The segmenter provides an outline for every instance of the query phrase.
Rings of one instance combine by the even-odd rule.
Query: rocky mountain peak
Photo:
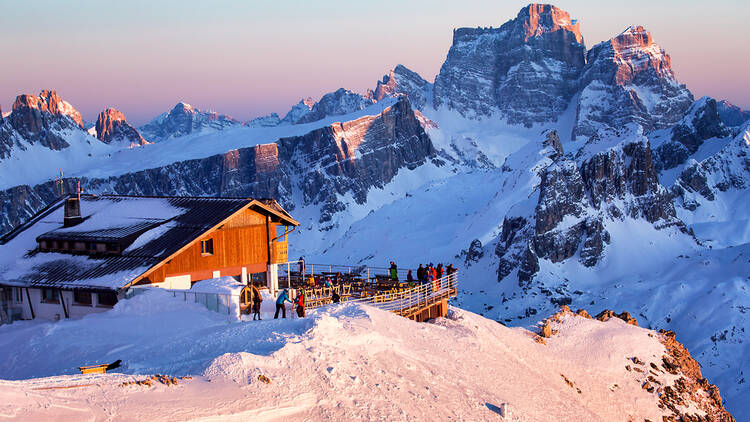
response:
[[[164,113],[140,128],[141,133],[148,139],[152,141],[161,141],[198,132],[209,130],[220,130],[242,124],[228,115],[217,113],[213,111],[204,111],[184,102],[178,102],[168,113]]]
[[[414,108],[421,110],[426,104],[426,95],[425,90],[430,88],[431,84],[424,79],[417,73],[399,64],[380,80],[372,93],[372,97],[375,101],[379,101],[387,97],[400,94],[406,95]]]
[[[651,70],[662,78],[674,80],[674,75],[671,68],[671,59],[659,45],[655,43],[650,33],[643,26],[631,26],[617,36],[604,43],[602,47],[612,51],[606,54],[612,54],[612,58],[618,65],[615,75],[615,82],[622,85],[633,83],[638,74],[647,70]]]
[[[185,114],[191,114],[195,112],[195,110],[193,106],[184,102],[178,102],[175,106],[170,112],[170,114],[174,113]]]
[[[55,90],[43,90],[39,96],[24,94],[17,96],[12,107],[17,122],[21,124],[34,133],[41,129],[41,113],[48,113],[54,116],[67,116],[79,127],[83,128],[83,121],[80,113],[69,103],[61,99]]]
[[[96,129],[96,137],[103,142],[109,144],[117,144],[130,147],[144,145],[148,143],[135,128],[128,124],[123,113],[116,109],[112,108],[108,108],[99,114],[95,127]]]
[[[591,137],[603,130],[616,132],[629,123],[635,123],[641,126],[645,132],[670,127],[679,121],[693,102],[693,96],[687,88],[676,80],[671,68],[671,61],[669,56],[653,39],[649,32],[641,26],[631,26],[620,34],[607,41],[597,44],[587,54],[587,62],[580,79],[577,119],[572,137],[582,136]]]
[[[585,64],[585,49],[578,25],[566,12],[549,5],[530,5],[520,11],[517,17],[498,28],[459,28],[454,31],[453,44],[434,84],[434,106],[454,109],[466,117],[487,117],[499,111],[510,123],[521,123],[527,126],[537,123],[555,121],[567,107],[577,88],[577,80]]]
[[[280,124],[296,124],[302,117],[310,112],[315,104],[315,101],[311,97],[307,97],[302,99],[290,109],[290,110],[280,122]]]
[[[375,103],[373,99],[340,87],[338,90],[326,94],[317,102],[312,107],[309,112],[302,115],[295,123],[308,123],[323,119],[327,116],[331,116],[347,114],[356,111],[361,110]],[[303,104],[308,107],[308,102]]]
[[[571,19],[569,13],[550,4],[530,4],[518,12],[516,20],[522,23],[525,42],[534,37],[538,37],[543,34],[560,30],[570,31],[574,35],[575,39],[578,43],[583,43],[583,38],[580,32],[579,23],[575,20]]]
[[[750,120],[750,110],[745,110],[725,100],[722,100],[717,103],[718,112],[725,125],[733,127],[741,126],[744,123]]]

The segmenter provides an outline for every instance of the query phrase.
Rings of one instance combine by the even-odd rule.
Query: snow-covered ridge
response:
[[[632,369],[659,365],[656,379],[667,389],[683,374],[672,375],[663,369],[662,357],[670,353],[656,334],[614,318],[604,323],[572,315],[559,317],[552,326],[556,333],[541,343],[536,335],[523,329],[513,329],[454,307],[447,318],[423,325],[367,306],[345,304],[315,311],[308,318],[227,323],[225,317],[156,290],[118,303],[112,312],[59,323],[27,322],[0,327],[0,342],[11,358],[0,361],[0,378],[24,379],[20,381],[0,381],[0,410],[27,419],[45,418],[53,412],[102,412],[104,400],[108,411],[137,419],[176,420],[211,417],[229,420],[257,415],[311,420],[426,419],[441,415],[448,419],[483,420],[497,418],[502,406],[510,420],[658,420],[672,411],[660,408],[658,393],[640,387],[647,374]],[[178,388],[119,385],[157,372],[194,378],[178,380]],[[122,358],[123,366],[114,374],[87,376],[73,375],[80,364],[106,362]],[[685,401],[679,410],[703,416],[709,408],[698,401]],[[39,388],[93,383],[97,386],[68,389],[65,396]],[[35,337],[35,345],[17,339]],[[271,380],[267,385],[259,380],[259,374]],[[289,402],[279,397],[298,397]],[[258,403],[266,403],[259,414]],[[149,389],[159,394],[142,394]]]
[[[152,168],[161,167],[175,162],[200,158],[223,153],[235,149],[273,142],[281,138],[303,135],[313,130],[339,122],[353,120],[365,116],[376,115],[395,103],[396,99],[387,99],[367,108],[341,116],[333,116],[310,123],[289,126],[267,127],[247,127],[239,125],[217,132],[198,133],[172,139],[168,142],[159,142],[137,148],[124,148],[120,146],[103,144],[82,130],[68,132],[66,139],[71,140],[71,146],[60,151],[55,151],[36,145],[24,150],[15,150],[10,159],[0,161],[0,190],[23,184],[33,185],[58,177],[61,169],[66,177],[107,177]],[[33,166],[33,162],[46,163],[45,165]]]

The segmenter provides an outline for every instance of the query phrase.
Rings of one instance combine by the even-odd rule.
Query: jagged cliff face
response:
[[[127,147],[131,147],[144,145],[148,143],[135,128],[128,124],[123,113],[113,108],[108,108],[100,113],[95,124],[96,135],[99,140],[107,144],[112,144]]]
[[[722,121],[725,125],[734,127],[739,126],[750,120],[750,110],[745,110],[725,100],[717,102],[717,109]]]
[[[661,229],[675,226],[684,231],[684,225],[678,218],[668,190],[659,183],[647,138],[627,139],[605,148],[593,141],[578,152],[575,158],[565,155],[557,133],[550,130],[541,144],[543,159],[533,167],[539,179],[538,195],[528,200],[536,202],[532,213],[517,215],[511,213],[505,216],[495,252],[500,261],[498,265],[498,279],[502,281],[517,269],[518,280],[523,284],[531,281],[539,268],[539,260],[544,259],[557,263],[575,257],[585,266],[590,267],[598,263],[611,236],[606,229],[608,220],[643,219]]]
[[[719,220],[730,217],[719,210],[732,210],[737,207],[744,207],[743,202],[735,200],[736,196],[750,188],[750,123],[747,123],[732,140],[717,153],[699,162],[695,161],[681,172],[672,189],[680,207],[692,212],[701,207],[706,208],[711,217]]]
[[[0,120],[0,159],[8,158],[13,147],[24,149],[36,144],[54,150],[60,150],[66,148],[70,145],[66,139],[65,131],[83,129],[83,123],[80,113],[68,103],[62,100],[54,90],[44,90],[37,96],[24,94],[17,97],[14,102],[11,114],[4,119]]]
[[[691,105],[684,117],[674,126],[669,130],[669,140],[660,144],[654,148],[656,166],[658,170],[668,170],[676,167],[686,162],[691,155],[695,154],[704,142],[712,138],[724,138],[730,135],[730,131],[724,124],[719,114],[716,100],[709,97],[703,97]]]
[[[173,138],[201,132],[220,130],[240,125],[241,123],[229,116],[211,111],[203,111],[181,101],[168,113],[163,114],[145,125],[139,128],[141,134],[150,142],[158,142]]]
[[[433,85],[423,79],[420,75],[399,64],[380,80],[372,94],[372,98],[376,101],[381,101],[382,99],[396,95],[406,95],[413,107],[418,110],[423,110],[427,102],[427,96]]]
[[[685,87],[677,82],[672,71],[670,58],[642,26],[634,26],[629,28],[619,35],[595,46],[587,53],[587,63],[580,79],[580,96],[578,101],[576,122],[573,132],[574,137],[591,137],[602,131],[615,132],[627,124],[634,123],[639,124],[647,132],[652,130],[670,127],[680,120],[693,101],[692,95]]]
[[[435,149],[413,112],[407,99],[402,98],[378,114],[320,128],[304,135],[281,139],[274,143],[232,150],[225,153],[204,158],[174,163],[167,166],[102,179],[82,178],[82,186],[87,192],[150,195],[187,195],[210,196],[266,197],[278,199],[288,211],[311,205],[319,208],[319,223],[329,222],[336,213],[346,209],[341,197],[351,195],[357,203],[365,203],[370,189],[383,187],[399,172],[422,165],[434,157]],[[0,193],[3,214],[0,231],[4,232],[23,221],[60,194],[51,181],[34,187],[19,186]],[[72,180],[65,180],[68,193],[74,191]],[[303,199],[296,203],[291,196],[298,191]]]
[[[434,91],[434,108],[446,107],[453,109],[465,116],[488,116],[498,111],[511,123],[527,124],[554,121],[566,108],[576,89],[576,81],[585,63],[585,48],[578,24],[564,11],[549,5],[530,5],[520,11],[517,17],[498,28],[462,28],[454,31],[453,44],[435,82]]]

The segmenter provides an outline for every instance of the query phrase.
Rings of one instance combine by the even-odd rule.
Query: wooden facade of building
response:
[[[190,197],[151,197],[116,195],[81,195],[61,199],[42,210],[22,225],[0,238],[0,324],[2,319],[65,318],[82,315],[111,307],[133,286],[150,286],[171,289],[191,289],[196,281],[232,276],[245,284],[253,280],[274,282],[277,276],[276,264],[288,261],[288,234],[299,225],[276,201],[269,199]]]
[[[246,209],[232,216],[218,227],[205,233],[178,251],[162,264],[155,266],[134,283],[138,285],[149,284],[160,285],[171,279],[179,278],[193,282],[201,280],[226,276],[246,277],[250,274],[266,273],[269,265],[283,263],[288,260],[288,228],[279,221],[254,209]]]

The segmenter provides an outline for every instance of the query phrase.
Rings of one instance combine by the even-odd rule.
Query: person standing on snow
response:
[[[274,319],[278,319],[279,312],[281,309],[282,313],[282,317],[286,319],[286,313],[285,302],[294,303],[290,300],[287,289],[284,289],[279,295],[276,301],[276,309]]]
[[[396,265],[395,262],[391,261],[390,264],[390,277],[392,281],[398,281],[398,270]]]
[[[409,287],[413,287],[415,281],[412,273],[411,269],[409,269],[407,275],[407,281],[409,285]]]
[[[417,270],[417,280],[420,282],[422,282],[424,278],[425,272],[425,270],[422,264],[420,264]]]
[[[252,286],[252,300],[253,320],[258,320],[262,320],[260,313],[262,298],[260,291],[258,287],[258,283],[254,283]]]
[[[305,299],[304,290],[300,289],[298,294],[296,298],[295,299],[296,311],[299,318],[304,318],[305,316],[305,312],[304,308],[305,304]]]

